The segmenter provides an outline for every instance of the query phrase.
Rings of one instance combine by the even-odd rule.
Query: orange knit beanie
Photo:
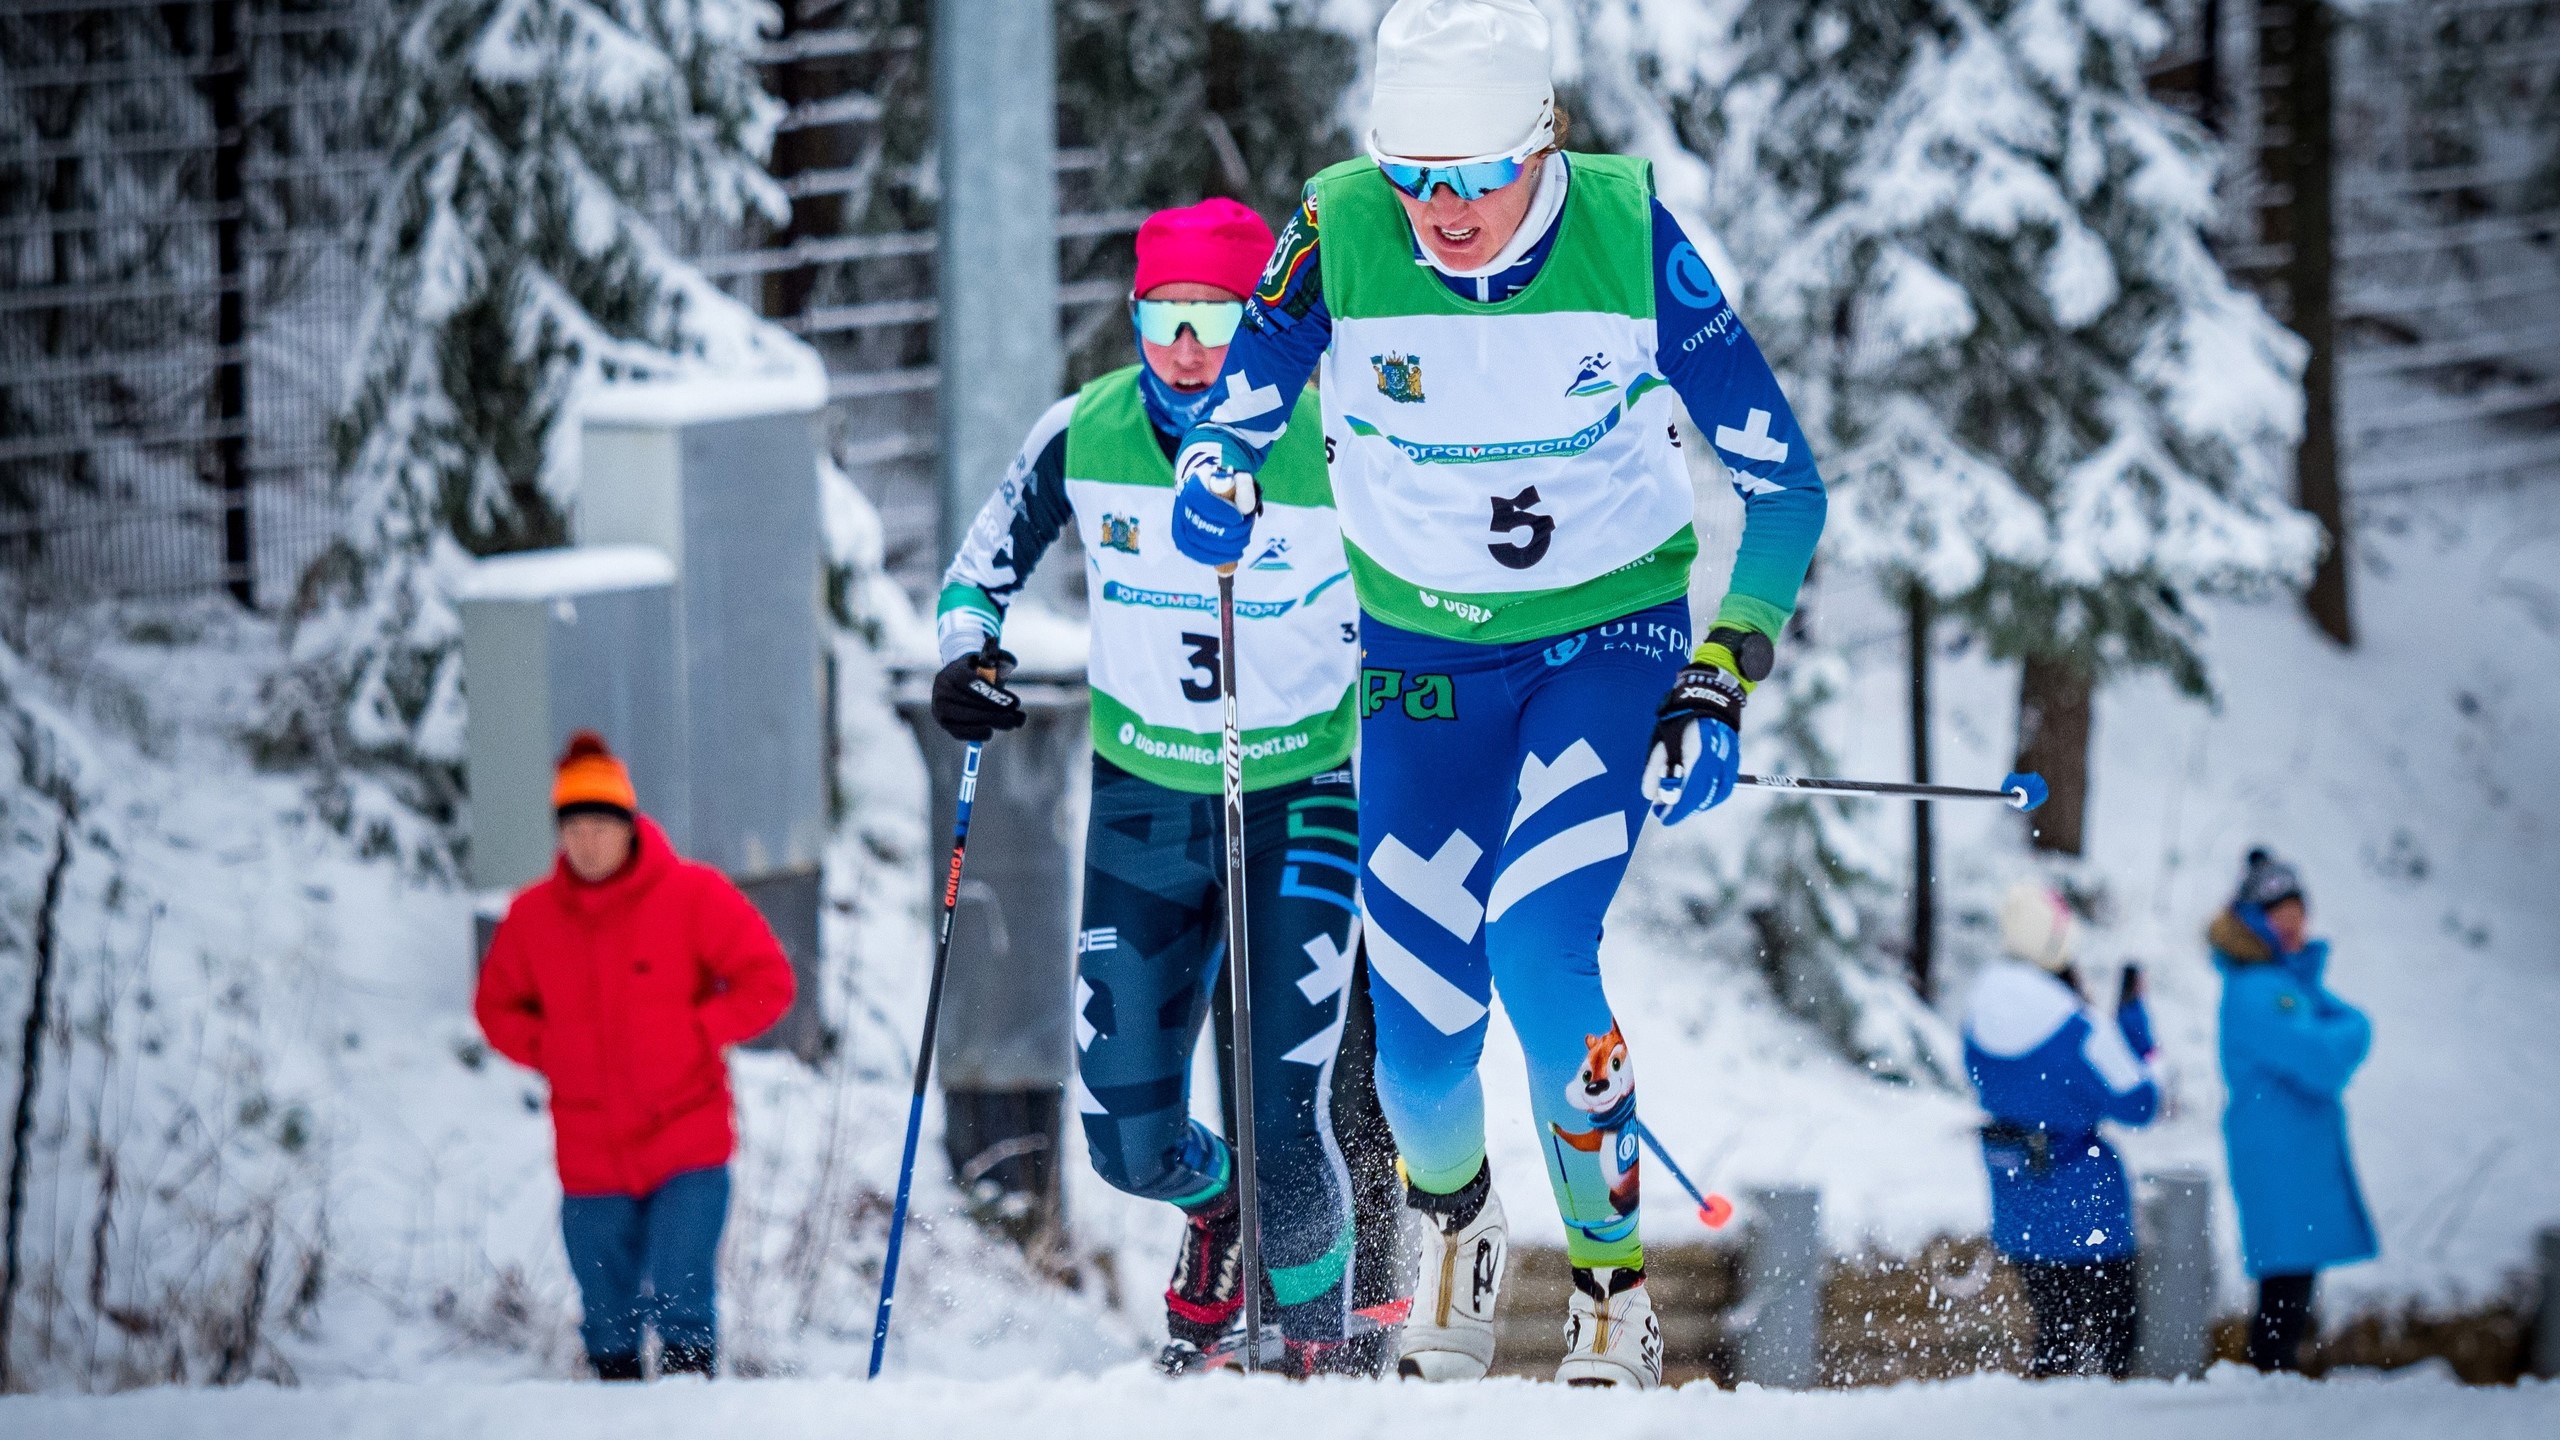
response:
[[[554,812],[563,819],[572,813],[613,813],[628,821],[638,810],[636,793],[627,769],[596,732],[582,729],[571,736],[558,764],[553,795]]]

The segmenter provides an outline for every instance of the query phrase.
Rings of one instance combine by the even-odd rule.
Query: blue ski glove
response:
[[[1179,486],[1172,513],[1173,540],[1179,553],[1211,568],[1237,565],[1250,542],[1253,527],[1254,487],[1251,473],[1228,466],[1222,444],[1204,440],[1185,447],[1177,467]],[[1232,501],[1219,493],[1222,489],[1236,497]]]
[[[1759,677],[1768,674],[1771,647],[1763,637],[1739,631],[1718,630],[1711,633],[1696,659],[1684,668],[1659,708],[1642,790],[1660,822],[1668,826],[1720,803],[1733,792],[1739,772],[1738,728],[1746,696],[1746,676],[1756,659]]]

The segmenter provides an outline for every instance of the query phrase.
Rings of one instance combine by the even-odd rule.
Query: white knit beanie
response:
[[[1376,154],[1397,158],[1460,159],[1499,154],[1552,138],[1554,128],[1549,25],[1532,0],[1397,0],[1380,23],[1369,141]]]
[[[2005,894],[2000,911],[2000,930],[2004,950],[2013,957],[2051,972],[2061,972],[2072,960],[2074,920],[2065,902],[2049,887],[2031,880],[2020,880]]]

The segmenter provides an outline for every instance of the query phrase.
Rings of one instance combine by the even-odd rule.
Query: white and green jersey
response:
[[[1180,791],[1208,794],[1221,790],[1218,602],[1215,572],[1182,556],[1169,538],[1174,479],[1167,446],[1149,421],[1133,366],[1098,378],[1044,416],[947,570],[937,610],[944,660],[975,651],[1056,534],[1073,523],[1086,553],[1093,741],[1098,754],[1137,776]],[[1352,690],[1358,667],[1357,609],[1326,472],[1312,398],[1299,401],[1304,421],[1273,449],[1259,477],[1262,506],[1251,548],[1235,575],[1239,702],[1248,790],[1284,784],[1337,767],[1350,756],[1355,730]]]
[[[1506,301],[1464,300],[1415,259],[1409,223],[1371,161],[1349,161],[1320,173],[1309,189],[1327,240],[1316,257],[1332,327],[1320,378],[1327,453],[1358,598],[1367,611],[1404,628],[1475,642],[1506,642],[1558,634],[1685,594],[1696,547],[1691,482],[1674,437],[1674,398],[1657,357],[1649,173],[1640,161],[1576,154],[1553,253],[1533,280]]]

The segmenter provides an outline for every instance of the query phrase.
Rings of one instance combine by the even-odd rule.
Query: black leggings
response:
[[[2087,1263],[2020,1262],[2018,1268],[2037,1320],[2037,1342],[2030,1367],[2034,1377],[2102,1374],[2121,1380],[2129,1375],[2136,1337],[2136,1262],[2129,1258]]]
[[[2312,1303],[2317,1273],[2262,1276],[2259,1286],[2259,1305],[2248,1329],[2247,1362],[2261,1371],[2300,1371],[2300,1347],[2312,1330]]]

